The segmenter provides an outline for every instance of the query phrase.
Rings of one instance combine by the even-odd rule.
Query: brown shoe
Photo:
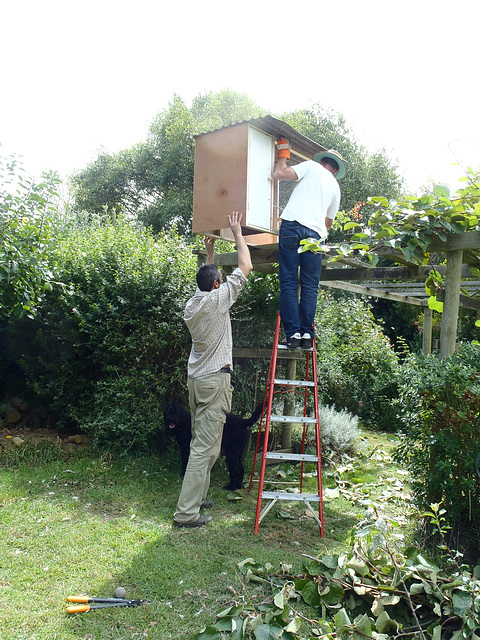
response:
[[[174,520],[173,523],[174,526],[182,528],[196,528],[200,527],[213,520],[212,516],[206,515],[199,515],[197,520],[189,522],[179,522]]]
[[[200,507],[201,510],[208,509],[212,508],[214,503],[211,500],[207,499],[204,501],[203,501]]]

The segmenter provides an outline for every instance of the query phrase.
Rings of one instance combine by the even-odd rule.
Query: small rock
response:
[[[60,444],[62,450],[66,453],[73,453],[77,451],[75,443],[63,442]]]
[[[21,447],[25,442],[26,441],[17,436],[16,436],[11,439],[12,443],[17,447]]]
[[[17,396],[11,399],[11,405],[15,408],[21,410],[25,410],[21,408],[26,405],[27,409],[28,407],[28,403],[27,403],[21,398]]]
[[[13,409],[8,412],[8,413],[6,417],[6,423],[9,424],[15,424],[19,422],[21,418],[21,414],[18,410]]]

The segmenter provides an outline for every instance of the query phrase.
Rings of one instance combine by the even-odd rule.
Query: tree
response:
[[[54,276],[47,258],[46,249],[52,233],[52,223],[50,216],[56,208],[54,202],[57,197],[56,186],[61,182],[55,173],[43,174],[44,181],[37,183],[22,176],[23,169],[14,156],[9,158],[0,158],[0,322],[5,321],[11,316],[18,318],[25,316],[33,317],[45,291],[50,289]]]
[[[218,93],[210,92],[196,96],[190,109],[176,94],[168,107],[153,119],[146,141],[112,156],[102,152],[96,161],[71,178],[78,208],[97,214],[106,211],[114,216],[120,213],[136,217],[156,232],[176,226],[183,235],[190,235],[193,200],[193,186],[195,135],[263,115],[262,108],[243,94],[239,94],[229,89],[224,89]],[[303,134],[329,148],[336,147],[344,156],[350,169],[342,185],[342,206],[347,209],[373,195],[399,196],[402,183],[395,168],[383,151],[371,154],[357,142],[341,114],[324,111],[318,104],[310,110],[302,110],[280,116]]]
[[[99,215],[106,213],[114,220],[120,213],[129,212],[132,203],[126,197],[128,189],[128,179],[129,151],[116,155],[110,155],[102,150],[93,164],[89,164],[84,170],[72,177],[72,182],[75,193],[77,210]]]
[[[107,212],[113,217],[123,214],[135,217],[156,232],[175,226],[182,235],[190,235],[193,204],[193,189],[195,134],[210,130],[253,117],[261,112],[261,108],[246,96],[226,89],[218,93],[201,94],[195,98],[191,109],[175,94],[168,107],[155,117],[150,127],[146,141],[112,156],[102,152],[95,161],[71,179],[76,201],[76,209],[96,214]]]
[[[398,198],[403,188],[403,181],[397,173],[398,168],[387,155],[384,149],[371,154],[356,139],[352,131],[348,126],[343,115],[337,112],[324,109],[320,104],[314,104],[310,110],[299,110],[292,113],[287,113],[280,117],[302,134],[317,142],[328,149],[337,149],[345,159],[347,164],[347,174],[341,182],[341,190],[342,196],[341,205],[344,210],[351,210],[358,202],[366,202],[369,197],[381,195],[387,198]]]
[[[175,96],[168,109],[158,114],[152,123],[145,145],[139,146],[136,162],[136,170],[135,174],[137,187],[143,194],[150,194],[151,202],[139,212],[139,219],[158,233],[162,229],[168,229],[175,225],[182,234],[187,235],[191,228],[191,218],[193,206],[194,138],[194,123],[190,111],[178,96]]]
[[[200,94],[193,100],[191,112],[195,123],[195,130],[197,134],[217,129],[227,125],[260,116],[264,114],[264,110],[258,105],[244,94],[239,94],[229,89],[222,89],[219,93],[209,92],[205,94]]]

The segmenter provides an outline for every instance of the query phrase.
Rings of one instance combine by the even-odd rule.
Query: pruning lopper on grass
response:
[[[121,598],[92,598],[84,596],[67,596],[67,602],[82,603],[81,605],[75,606],[68,606],[66,610],[68,614],[77,613],[81,613],[96,609],[115,607],[135,607],[144,604],[150,604],[150,602],[145,600],[133,600]]]

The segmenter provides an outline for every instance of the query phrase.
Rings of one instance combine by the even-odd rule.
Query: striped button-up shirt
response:
[[[236,268],[219,287],[208,292],[197,289],[196,293],[187,303],[184,313],[184,319],[192,338],[192,346],[188,364],[188,376],[193,378],[217,372],[222,368],[226,366],[233,368],[231,324],[229,310],[236,300],[242,287],[248,280],[240,269]]]

